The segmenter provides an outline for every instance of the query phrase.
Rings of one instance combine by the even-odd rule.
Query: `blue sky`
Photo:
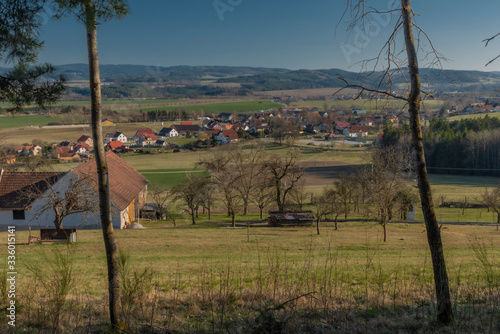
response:
[[[336,68],[358,70],[357,61],[374,56],[390,33],[394,22],[374,19],[369,40],[363,39],[358,30],[348,35],[344,32],[348,24],[339,21],[345,6],[345,0],[194,0],[174,1],[130,0],[130,15],[121,21],[104,23],[99,29],[98,36],[100,64],[137,64],[157,66],[192,65],[217,65],[279,67],[294,69],[311,69]],[[500,11],[500,2],[492,0],[475,1],[463,0],[447,1],[413,0],[414,11],[419,14],[415,22],[430,35],[435,47],[451,61],[443,64],[445,68],[465,70],[500,71],[500,60],[486,67],[486,63],[500,52],[500,38],[485,49],[482,40],[499,32],[498,15]],[[59,21],[45,19],[41,37],[47,42],[38,60],[55,64],[86,63],[87,57],[84,27],[73,18],[69,17]],[[378,8],[386,9],[391,0],[369,2]]]

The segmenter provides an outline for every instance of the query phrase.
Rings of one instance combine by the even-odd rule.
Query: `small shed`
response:
[[[268,222],[269,226],[273,227],[288,226],[295,226],[302,225],[307,226],[312,225],[315,219],[312,211],[285,212],[279,211],[270,211],[269,213]]]

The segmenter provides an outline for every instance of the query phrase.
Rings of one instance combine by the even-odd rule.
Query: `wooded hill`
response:
[[[226,66],[173,66],[169,67],[136,65],[100,65],[101,79],[105,84],[103,88],[103,94],[108,98],[169,98],[211,96],[238,96],[251,95],[255,92],[262,91],[319,88],[340,87],[346,85],[340,76],[352,84],[361,84],[373,88],[378,85],[380,73],[376,72],[351,72],[338,69],[303,70],[291,70],[280,68],[246,67]],[[421,69],[421,80],[427,91],[434,92],[483,92],[500,90],[500,72],[493,72]],[[85,82],[88,78],[88,69],[86,64],[70,64],[57,66],[58,71],[67,77],[70,84],[66,94],[84,97],[90,95]],[[393,90],[404,89],[403,85],[407,80],[404,75],[393,74]],[[389,89],[383,81],[381,89]],[[5,72],[6,68],[0,68],[0,74]]]

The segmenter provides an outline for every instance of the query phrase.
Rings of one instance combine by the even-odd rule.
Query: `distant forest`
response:
[[[443,119],[435,118],[430,120],[429,125],[424,128],[424,144],[429,172],[440,174],[478,175],[489,176],[500,176],[500,119],[486,116],[482,118],[472,118],[449,122]],[[410,129],[408,123],[402,123],[399,127],[395,127],[387,122],[384,126],[382,145],[387,146],[395,144],[399,141],[408,140]]]

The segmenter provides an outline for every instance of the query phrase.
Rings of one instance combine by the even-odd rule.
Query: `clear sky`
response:
[[[104,23],[99,29],[98,36],[100,64],[136,64],[157,66],[190,65],[217,65],[279,67],[293,69],[313,69],[336,68],[358,70],[357,61],[371,57],[378,51],[392,30],[394,19],[390,22],[385,18],[372,20],[371,30],[367,40],[360,32],[359,27],[350,34],[345,34],[347,22],[339,22],[347,0],[157,0],[129,0],[130,15],[121,21]],[[444,64],[444,68],[466,70],[500,71],[500,60],[486,67],[486,63],[500,52],[500,37],[485,48],[482,40],[500,32],[499,20],[500,4],[497,0],[413,0],[413,9],[418,15],[416,22],[432,39],[434,46],[451,61]],[[47,42],[38,60],[55,64],[87,63],[84,26],[71,17],[60,20],[45,19],[41,37]],[[385,9],[392,0],[370,1],[376,8]]]

